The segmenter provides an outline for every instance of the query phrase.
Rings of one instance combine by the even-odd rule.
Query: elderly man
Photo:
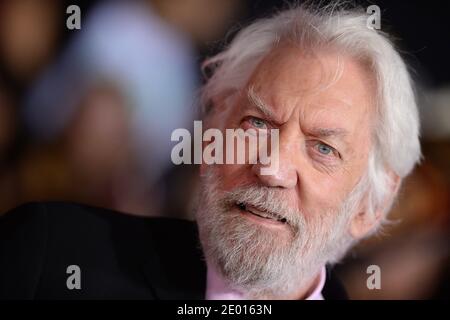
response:
[[[343,298],[343,293],[324,268],[339,260],[352,245],[376,231],[384,220],[398,192],[402,179],[409,174],[420,157],[418,113],[407,67],[384,34],[367,27],[367,16],[364,11],[331,8],[319,9],[297,7],[252,24],[241,31],[226,50],[207,61],[204,66],[213,72],[203,89],[201,98],[205,128],[254,130],[267,133],[276,128],[278,133],[278,164],[276,170],[262,174],[263,163],[201,165],[201,187],[197,210],[197,225],[176,220],[135,218],[99,209],[67,204],[29,204],[14,210],[0,219],[0,297],[5,298],[91,298],[306,299]]]

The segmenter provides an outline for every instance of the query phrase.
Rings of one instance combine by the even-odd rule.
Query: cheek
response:
[[[353,185],[353,180],[348,174],[346,175],[342,174],[330,176],[318,175],[304,175],[300,179],[300,202],[306,213],[313,214],[317,212],[322,212],[339,209],[343,202],[352,189]]]
[[[237,187],[250,183],[252,174],[250,165],[231,165],[227,164],[225,165],[214,165],[214,169],[216,172],[218,178],[221,182],[219,187],[224,191],[228,191],[232,190]]]

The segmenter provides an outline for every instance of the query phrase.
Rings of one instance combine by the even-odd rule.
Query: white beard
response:
[[[239,187],[230,192],[221,192],[219,188],[220,182],[216,175],[214,167],[207,167],[207,173],[202,178],[202,185],[197,212],[197,219],[201,242],[207,261],[215,266],[230,287],[243,292],[248,299],[271,298],[289,295],[308,285],[326,263],[336,263],[354,242],[348,231],[348,222],[360,198],[357,185],[338,210],[312,214],[307,220],[302,212],[289,208],[283,200],[283,190],[255,185]],[[288,227],[284,233],[275,231],[251,221],[236,210],[232,210],[238,202],[247,203],[264,210],[281,214],[287,221]]]

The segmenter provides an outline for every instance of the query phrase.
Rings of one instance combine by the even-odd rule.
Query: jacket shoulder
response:
[[[40,276],[44,266],[44,257],[48,239],[47,216],[44,206],[29,203],[18,207],[8,212],[0,217],[0,298],[19,298],[29,299],[33,297],[38,285]]]
[[[124,227],[145,226],[145,229],[150,229],[157,234],[165,234],[165,230],[168,228],[174,229],[174,232],[181,232],[185,233],[196,232],[196,225],[191,221],[179,219],[162,217],[143,217],[130,214],[109,209],[74,203],[66,202],[30,202],[19,206],[7,212],[0,216],[0,227],[13,233],[17,228],[35,230],[31,233],[47,231],[49,230],[43,226],[51,226],[55,225],[64,234],[70,233],[70,229],[77,233],[80,231],[89,231],[92,224],[101,228],[96,230],[96,234],[101,234],[102,228],[119,224]],[[3,233],[5,235],[9,232]]]
[[[106,209],[71,203],[59,202],[26,203],[0,216],[0,299],[29,299],[42,297],[65,298],[76,298],[76,293],[66,291],[67,266],[78,265],[84,272],[85,283],[89,283],[92,290],[85,290],[78,298],[106,298],[127,297],[148,298],[147,289],[140,286],[141,269],[149,257],[169,252],[187,255],[195,244],[196,228],[194,222],[167,218],[144,218]],[[109,293],[103,294],[107,287]]]

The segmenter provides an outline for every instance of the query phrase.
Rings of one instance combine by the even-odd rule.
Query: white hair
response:
[[[421,157],[419,138],[419,117],[411,78],[404,62],[385,33],[367,27],[368,14],[361,8],[350,7],[337,2],[324,7],[299,6],[280,12],[271,17],[259,20],[241,30],[225,50],[204,62],[204,70],[211,70],[212,74],[201,91],[201,105],[205,113],[209,112],[215,97],[226,97],[244,87],[251,74],[266,55],[279,44],[287,42],[303,50],[336,49],[363,63],[373,75],[376,82],[376,113],[377,117],[373,137],[374,146],[369,157],[368,170],[368,211],[373,212],[385,205],[386,196],[390,193],[388,170],[392,170],[401,178],[407,176]],[[384,208],[384,215],[390,209],[391,203]]]

